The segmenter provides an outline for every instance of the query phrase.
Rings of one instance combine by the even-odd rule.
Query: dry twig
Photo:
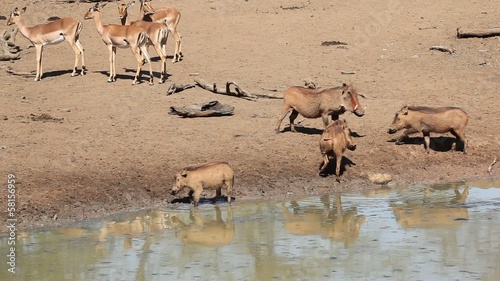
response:
[[[492,170],[493,167],[497,161],[497,157],[495,156],[493,161],[489,166],[487,170],[489,175],[491,176],[493,175]]]

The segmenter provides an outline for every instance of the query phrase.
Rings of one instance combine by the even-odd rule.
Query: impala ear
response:
[[[129,7],[134,5],[135,3],[135,1],[132,1],[127,4],[127,8],[129,8]]]
[[[21,11],[23,13],[26,11],[27,7],[23,7]]]
[[[187,175],[187,174],[186,170],[184,170],[179,174],[183,177],[186,177]]]

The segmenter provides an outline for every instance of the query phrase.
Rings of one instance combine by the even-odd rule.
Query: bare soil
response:
[[[3,0],[0,9],[2,29],[11,30],[5,23],[14,7],[29,7],[23,17],[28,25],[43,23],[51,16],[72,17],[82,20],[84,26],[81,36],[88,72],[86,76],[70,77],[75,55],[67,43],[45,47],[43,59],[44,76],[41,82],[33,82],[35,78],[9,74],[8,67],[18,72],[35,71],[35,51],[20,33],[16,41],[23,49],[20,60],[0,63],[0,176],[6,187],[8,173],[15,173],[16,179],[18,227],[25,229],[56,225],[133,209],[166,205],[176,198],[186,196],[187,191],[174,197],[168,193],[174,182],[174,174],[185,166],[212,161],[228,161],[236,172],[235,201],[274,199],[339,191],[371,191],[381,187],[368,181],[368,173],[387,173],[393,176],[392,186],[404,187],[416,182],[425,184],[460,181],[471,178],[488,177],[487,168],[495,156],[500,156],[500,104],[498,100],[500,47],[499,37],[456,39],[456,27],[492,28],[498,23],[500,16],[497,1],[444,0],[440,1],[329,1],[157,0],[152,3],[156,7],[171,5],[183,13],[178,29],[182,35],[183,62],[168,65],[169,78],[166,84],[159,84],[159,59],[153,61],[156,84],[131,85],[136,63],[130,50],[119,48],[117,58],[118,80],[114,83],[106,83],[109,67],[107,51],[92,20],[84,21],[82,16],[94,4],[57,1]],[[323,178],[317,174],[321,159],[318,141],[323,126],[321,120],[300,118],[299,133],[289,133],[285,118],[283,134],[274,133],[283,100],[262,98],[252,101],[211,93],[198,87],[168,96],[166,92],[172,83],[183,84],[192,83],[195,77],[222,85],[230,79],[250,92],[280,96],[288,86],[301,85],[306,77],[315,81],[322,87],[338,86],[343,82],[351,83],[368,98],[359,100],[367,107],[365,116],[360,117],[347,113],[343,115],[354,132],[357,149],[345,153],[346,167],[339,184],[332,175]],[[451,149],[452,135],[432,135],[432,151],[426,155],[421,135],[416,135],[402,146],[388,141],[395,137],[386,133],[396,111],[405,105],[461,106],[471,117],[466,133],[470,141],[469,154]],[[225,117],[187,118],[168,114],[170,107],[212,101],[235,107],[234,115]],[[103,22],[119,24],[116,3],[110,2],[103,10]],[[5,188],[0,193],[1,221],[6,219],[7,192]],[[445,46],[456,50],[452,54],[428,49],[433,46]],[[167,49],[170,58],[174,48],[171,36]],[[132,19],[138,16],[138,6],[130,8]],[[498,176],[498,166],[492,172]]]

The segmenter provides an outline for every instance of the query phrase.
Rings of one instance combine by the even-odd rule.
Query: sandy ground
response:
[[[37,83],[30,77],[12,75],[5,71],[9,68],[19,72],[35,71],[35,52],[26,39],[19,34],[16,42],[22,47],[21,60],[0,63],[0,174],[5,187],[8,173],[15,173],[16,179],[18,228],[29,228],[55,225],[131,209],[167,205],[175,198],[186,196],[187,190],[175,197],[168,193],[174,182],[174,174],[185,166],[212,161],[228,161],[236,175],[235,202],[353,190],[372,191],[380,187],[368,181],[368,173],[387,173],[393,176],[392,186],[406,186],[413,183],[439,183],[487,176],[487,167],[500,152],[498,87],[500,88],[499,38],[455,39],[456,27],[495,27],[500,17],[497,1],[397,1],[302,1],[158,0],[153,2],[155,7],[170,6],[178,8],[183,15],[178,28],[182,35],[183,62],[168,65],[168,83],[150,86],[146,83],[131,86],[136,63],[130,50],[120,49],[117,56],[118,80],[107,84],[108,54],[92,20],[84,21],[83,16],[92,3],[68,4],[51,1],[3,0],[0,9],[2,29],[11,30],[4,25],[14,7],[29,7],[24,15],[27,25],[46,22],[50,16],[74,17],[85,23],[81,36],[88,72],[86,76],[70,77],[75,55],[67,43],[45,47],[43,59],[44,79]],[[282,102],[279,98],[251,101],[210,93],[198,87],[168,96],[166,92],[170,85],[192,83],[195,77],[222,85],[231,79],[250,92],[280,96],[288,86],[302,85],[305,78],[313,79],[322,87],[337,86],[344,82],[351,83],[368,98],[359,100],[367,107],[365,116],[360,117],[347,113],[343,115],[356,135],[357,150],[345,152],[346,169],[339,184],[334,176],[320,177],[317,172],[321,159],[318,143],[323,124],[320,119],[298,118],[302,126],[297,134],[289,132],[285,118],[283,134],[274,133]],[[471,143],[468,155],[450,148],[452,135],[434,135],[432,152],[426,155],[421,136],[417,135],[406,144],[398,146],[388,141],[395,136],[386,133],[396,111],[406,104],[462,107],[471,117],[466,133]],[[235,114],[229,117],[185,118],[168,114],[170,106],[179,106],[212,100],[235,107]],[[119,24],[116,4],[111,2],[103,10],[103,22]],[[0,193],[2,221],[6,219],[7,190]],[[429,46],[448,46],[455,50],[454,55],[430,50]],[[323,41],[341,41],[348,45],[322,46]],[[61,120],[35,121],[42,113]],[[160,64],[154,59],[153,68],[158,82]],[[167,48],[170,58],[174,48],[171,36]],[[138,16],[138,6],[130,8],[132,19]],[[492,173],[499,175],[496,165]],[[151,47],[151,57],[157,57]]]

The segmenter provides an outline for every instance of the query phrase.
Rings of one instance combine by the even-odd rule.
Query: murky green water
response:
[[[4,262],[1,267],[0,280],[243,280],[500,280],[500,180],[486,181],[475,183],[428,187],[416,186],[403,190],[381,190],[367,194],[334,194],[283,202],[249,203],[235,202],[230,209],[226,204],[215,205],[202,205],[196,210],[184,205],[122,216],[111,221],[91,222],[77,227],[18,234],[15,278],[7,271],[6,256],[8,250],[7,239],[2,236],[0,243]]]

